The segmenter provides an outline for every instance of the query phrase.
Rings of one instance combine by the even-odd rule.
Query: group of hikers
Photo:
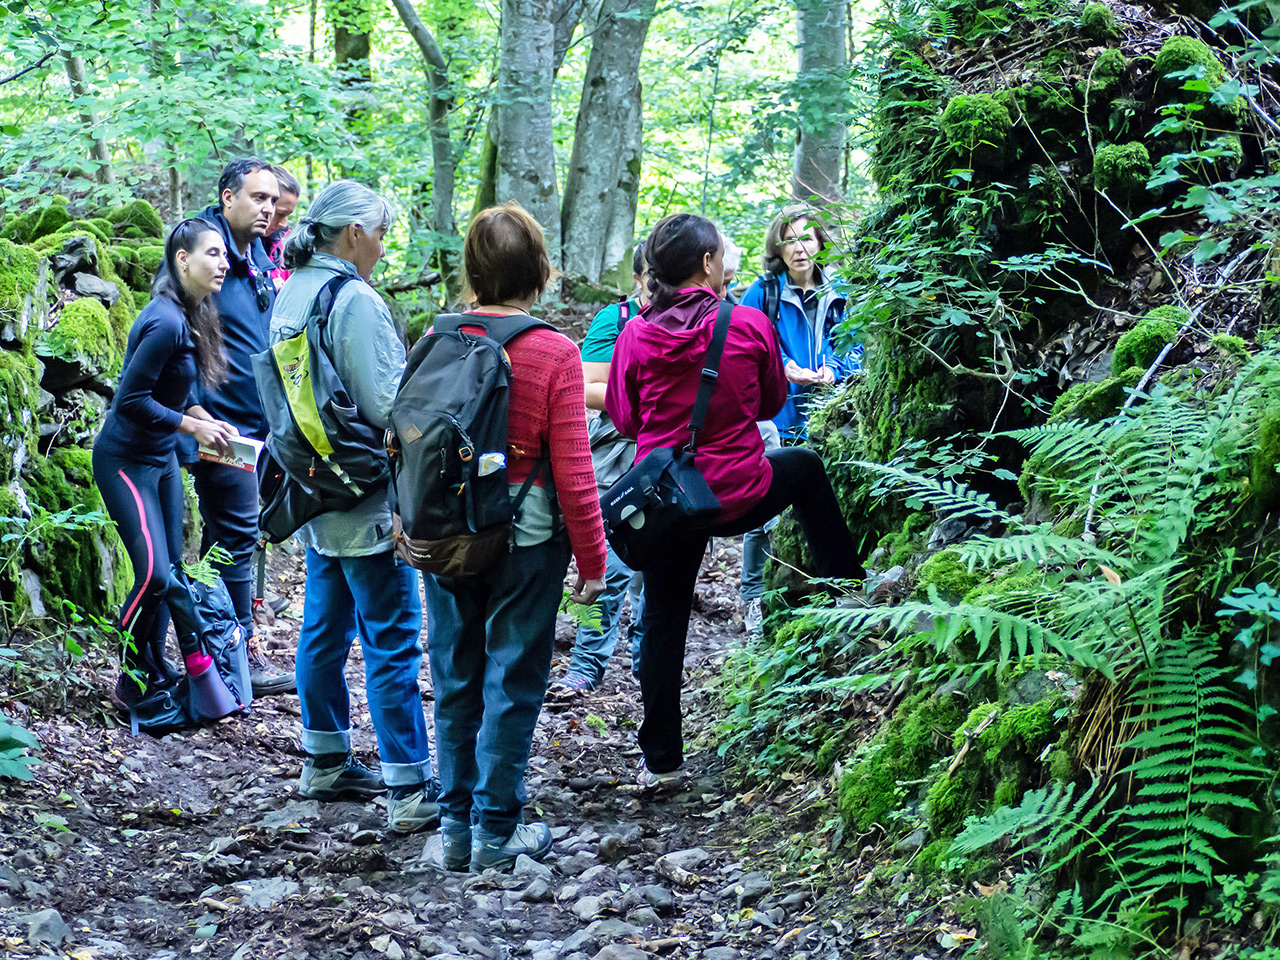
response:
[[[620,633],[623,607],[630,593],[632,661],[642,698],[640,787],[677,783],[684,760],[680,700],[685,645],[698,571],[711,537],[745,534],[742,589],[747,629],[758,629],[768,525],[791,506],[821,578],[860,579],[864,571],[819,456],[803,445],[806,406],[818,385],[838,382],[860,368],[860,347],[835,348],[844,303],[822,262],[830,238],[812,209],[788,207],[767,228],[763,274],[731,308],[735,249],[706,218],[684,213],[663,217],[634,251],[635,295],[598,313],[582,346],[529,315],[555,276],[539,224],[514,201],[475,214],[461,249],[464,313],[435,323],[477,343],[503,329],[521,331],[500,342],[510,375],[505,452],[483,454],[504,467],[513,513],[509,543],[481,571],[421,573],[406,562],[399,512],[385,483],[352,505],[315,515],[295,534],[306,550],[305,597],[293,675],[273,667],[254,643],[252,560],[259,529],[259,491],[254,472],[197,458],[197,447],[226,453],[237,436],[266,440],[270,415],[255,380],[253,359],[305,330],[321,298],[329,296],[323,348],[360,424],[387,435],[410,355],[387,306],[370,282],[396,215],[387,200],[360,183],[340,179],[319,191],[293,229],[286,222],[300,202],[299,183],[283,168],[247,157],[226,165],[215,203],[170,231],[151,299],[132,326],[116,393],[93,449],[95,477],[136,573],[121,613],[124,669],[112,698],[124,710],[184,676],[165,656],[172,564],[182,557],[182,466],[192,471],[206,543],[226,549],[219,569],[249,648],[254,696],[297,690],[301,704],[301,796],[322,801],[387,795],[389,830],[408,834],[438,825],[445,870],[507,869],[522,854],[541,859],[553,844],[547,824],[523,822],[524,780],[535,726],[549,685],[555,627],[571,556],[577,564],[571,600],[596,605],[597,621],[580,626],[562,686],[568,694],[598,686]],[[697,437],[696,464],[720,506],[712,520],[678,527],[642,574],[627,568],[606,537],[600,493],[653,451],[685,445],[701,381],[715,384]],[[369,770],[352,754],[346,660],[358,637],[381,769]],[[419,688],[424,599],[427,651],[434,698],[435,766]],[[213,669],[208,652],[180,631],[184,675],[193,682]]]

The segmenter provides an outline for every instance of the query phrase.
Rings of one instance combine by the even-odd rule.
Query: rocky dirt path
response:
[[[719,675],[729,644],[741,637],[736,598],[738,549],[728,542],[704,566],[690,639],[685,705],[692,780],[676,794],[644,794],[634,786],[639,693],[621,643],[603,687],[592,694],[550,697],[537,729],[528,781],[531,812],[554,827],[555,846],[545,865],[522,860],[513,874],[442,875],[423,856],[430,837],[388,834],[383,804],[317,804],[293,793],[301,763],[296,696],[257,701],[252,716],[157,740],[105,725],[87,701],[54,720],[29,721],[45,745],[35,783],[0,785],[0,955],[152,958],[479,958],[483,960],[629,960],[651,956],[713,960],[744,958],[916,957],[934,938],[927,922],[907,930],[887,920],[915,904],[850,903],[850,893],[876,862],[868,855],[841,866],[804,867],[804,801],[822,786],[782,782],[776,790],[737,792],[711,739],[720,714]],[[357,646],[350,665],[355,749],[369,763],[377,761]],[[276,589],[302,608],[299,562],[283,555],[274,561]],[[266,628],[270,647],[293,650],[299,621],[286,617]],[[562,621],[553,676],[563,672],[574,628]],[[430,725],[430,678],[424,661],[421,682]],[[95,687],[102,696],[113,676],[105,666]]]

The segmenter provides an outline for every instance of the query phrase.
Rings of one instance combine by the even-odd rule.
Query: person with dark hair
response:
[[[862,346],[856,343],[847,351],[836,349],[833,339],[837,326],[842,322],[845,303],[839,278],[828,275],[821,258],[831,242],[828,232],[816,213],[802,204],[786,207],[770,224],[766,233],[763,265],[765,273],[744,293],[741,303],[764,311],[778,332],[790,394],[786,404],[773,421],[785,438],[802,439],[805,433],[806,410],[816,385],[840,382],[861,369]]]
[[[263,239],[263,244],[275,266],[270,274],[278,292],[288,278],[289,272],[283,268],[283,249],[290,232],[289,219],[296,211],[300,198],[300,184],[296,177],[281,165],[271,165],[269,169],[275,177],[279,186],[279,197],[276,203],[275,210]]]
[[[252,356],[266,349],[275,288],[269,273],[274,267],[262,244],[279,196],[279,185],[268,163],[254,158],[240,158],[226,165],[218,183],[218,200],[199,214],[221,233],[230,265],[220,290],[213,297],[220,324],[227,370],[226,377],[219,385],[197,385],[198,403],[214,417],[234,425],[240,434],[265,441],[267,430],[252,369]],[[296,690],[293,673],[278,670],[267,658],[254,634],[252,564],[258,526],[259,503],[256,474],[232,466],[199,460],[193,440],[179,444],[179,459],[192,475],[203,522],[202,553],[216,542],[231,554],[229,563],[218,567],[247,640],[253,696],[264,696]],[[164,267],[157,275],[157,282],[166,275]]]
[[[605,307],[593,319],[581,348],[587,409],[600,412],[588,425],[594,471],[599,491],[603,493],[633,465],[635,442],[619,434],[605,410],[605,395],[614,346],[621,328],[649,302],[645,281],[646,268],[642,243],[636,246],[632,262],[635,293],[623,302]],[[607,543],[606,589],[597,600],[600,626],[581,624],[577,631],[567,672],[556,684],[570,691],[583,692],[595,689],[600,683],[618,640],[621,616],[628,594],[631,602],[631,620],[629,630],[632,673],[638,676],[639,654],[642,635],[643,591],[641,575],[626,566]]]
[[[551,850],[552,834],[544,823],[523,824],[524,779],[534,729],[547,688],[555,630],[570,553],[577,558],[578,575],[571,599],[590,605],[604,588],[605,556],[603,529],[587,434],[582,369],[577,349],[567,337],[543,326],[516,335],[505,344],[512,371],[508,418],[507,476],[513,501],[529,476],[534,477],[516,511],[513,548],[482,574],[467,578],[426,575],[427,642],[435,697],[435,726],[441,787],[442,866],[450,870],[508,869],[521,853],[539,860]],[[463,244],[464,299],[472,305],[459,329],[462,334],[480,337],[497,317],[526,316],[553,275],[540,225],[518,204],[511,202],[480,211],[471,222]]]
[[[299,529],[297,537],[306,548],[306,593],[296,663],[302,722],[301,743],[307,757],[300,775],[299,794],[311,799],[369,798],[388,791],[388,829],[405,834],[426,829],[438,820],[438,782],[434,777],[418,679],[421,657],[421,605],[416,571],[395,558],[388,491],[384,485],[349,509],[324,512]],[[321,190],[285,247],[285,261],[292,273],[277,301],[271,329],[272,343],[292,337],[306,327],[316,297],[336,277],[348,277],[334,296],[323,340],[333,346],[327,352],[362,421],[379,430],[386,429],[407,356],[385,302],[369,284],[374,267],[384,254],[383,238],[395,218],[388,201],[361,183],[342,179]],[[350,711],[345,669],[352,642],[358,633],[363,653],[368,704],[378,742],[382,776],[362,765],[351,752]]]
[[[733,536],[757,527],[790,505],[810,546],[817,576],[858,579],[864,572],[820,458],[811,450],[795,447],[766,452],[757,421],[774,417],[787,399],[787,385],[777,339],[766,317],[756,309],[737,305],[732,311],[716,384],[698,441],[696,464],[720,503],[720,514],[711,525],[683,530],[668,543],[663,562],[644,571],[645,608],[640,677],[644,716],[638,739],[644,756],[637,780],[646,789],[677,780],[683,760],[680,701],[684,653],[696,579],[711,536]],[[692,214],[675,214],[658,222],[646,243],[652,304],[622,330],[613,353],[605,407],[621,432],[637,440],[637,462],[657,448],[679,448],[687,445],[693,405],[721,303],[723,243],[712,222]]]
[[[112,702],[124,711],[158,687],[176,682],[179,674],[163,655],[169,619],[165,598],[173,563],[182,559],[183,493],[176,452],[179,433],[222,452],[229,452],[228,440],[238,434],[235,426],[213,416],[193,399],[197,380],[213,388],[227,375],[218,320],[211,298],[221,287],[229,266],[220,230],[202,218],[180,221],[167,237],[164,257],[167,271],[156,284],[153,297],[131,326],[117,389],[92,449],[94,478],[131,561],[135,577],[120,614],[120,630],[132,642],[121,654],[125,669],[112,691]],[[208,655],[195,647],[182,650],[186,672],[199,677],[213,665]]]

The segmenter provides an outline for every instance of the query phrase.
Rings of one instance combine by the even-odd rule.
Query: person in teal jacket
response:
[[[858,343],[846,351],[835,347],[834,332],[843,319],[845,300],[839,280],[820,263],[822,253],[831,243],[824,225],[810,208],[798,205],[785,208],[771,223],[766,234],[763,266],[766,273],[746,291],[740,303],[763,311],[769,317],[779,337],[789,389],[788,402],[773,420],[784,438],[801,439],[805,433],[808,403],[815,385],[839,382],[861,370],[862,348]]]

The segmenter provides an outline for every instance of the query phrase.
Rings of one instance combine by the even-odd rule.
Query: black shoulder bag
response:
[[[723,301],[719,308],[712,338],[705,357],[690,422],[690,440],[686,446],[653,450],[607,490],[602,497],[602,512],[609,542],[622,561],[633,570],[646,570],[662,557],[673,531],[708,525],[718,517],[721,505],[695,463],[698,434],[703,427],[716,382],[733,306]]]

